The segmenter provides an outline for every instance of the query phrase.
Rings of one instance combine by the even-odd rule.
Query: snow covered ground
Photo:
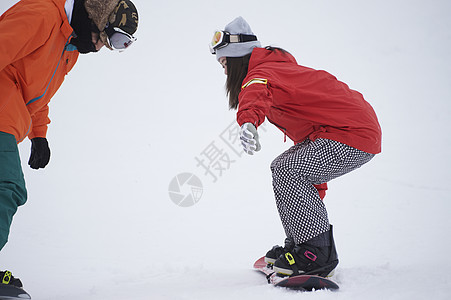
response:
[[[451,35],[450,2],[446,0],[420,1],[385,0],[373,2],[353,0],[335,1],[204,1],[135,1],[141,17],[137,43],[124,53],[111,53],[104,49],[100,53],[82,56],[51,103],[51,123],[48,136],[52,152],[51,162],[45,170],[33,171],[27,166],[30,144],[28,140],[19,145],[30,198],[15,217],[9,243],[0,254],[0,269],[9,269],[21,279],[35,300],[209,299],[428,299],[451,299],[451,188],[450,155],[451,143],[449,119],[451,112]],[[282,243],[284,237],[272,195],[269,163],[292,143],[283,141],[283,134],[269,124],[261,135],[262,151],[253,157],[237,155],[224,138],[234,119],[234,112],[227,109],[222,68],[209,53],[207,45],[214,30],[220,29],[240,14],[245,18],[264,45],[280,46],[290,51],[300,64],[328,71],[363,94],[376,110],[383,130],[383,153],[361,169],[330,183],[326,201],[341,261],[335,278],[342,288],[337,292],[322,291],[304,294],[268,286],[261,275],[252,270],[253,262],[275,244]],[[195,174],[203,186],[200,202],[191,207],[179,207],[172,202],[168,190],[173,177],[185,172]],[[216,166],[224,167],[222,174],[214,167],[208,174],[200,163],[212,149],[223,150]],[[5,11],[15,0],[1,0],[0,12]],[[187,193],[186,185],[180,193]]]

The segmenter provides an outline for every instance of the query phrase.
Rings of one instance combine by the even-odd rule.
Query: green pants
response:
[[[27,197],[27,193],[17,145],[15,137],[9,133],[0,132],[0,251],[7,242],[11,224],[13,217],[17,210],[18,206],[25,204]]]

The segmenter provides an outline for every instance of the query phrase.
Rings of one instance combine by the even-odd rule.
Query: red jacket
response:
[[[312,140],[323,138],[334,140],[366,152],[376,154],[381,152],[381,129],[374,111],[368,102],[366,102],[360,93],[351,89],[344,83],[339,81],[332,75],[324,71],[313,69],[298,65],[295,59],[292,55],[278,51],[274,52],[263,48],[255,48],[252,53],[247,75],[243,82],[243,86],[239,96],[239,106],[237,114],[237,120],[240,126],[247,122],[253,123],[257,127],[266,119],[282,130],[291,139],[296,143],[300,142],[308,138]]]
[[[73,30],[69,23],[64,8],[65,0],[22,0],[0,16],[0,130],[14,135],[18,143],[28,135],[30,139],[36,137],[45,137],[49,121],[48,114],[48,103],[63,82],[65,76],[72,68],[76,62],[79,54],[69,43]]]

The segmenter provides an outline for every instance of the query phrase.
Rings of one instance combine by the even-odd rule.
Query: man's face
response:
[[[99,51],[104,45],[104,44],[100,39],[100,35],[101,34],[92,32],[92,42],[94,45],[96,49],[96,51]]]

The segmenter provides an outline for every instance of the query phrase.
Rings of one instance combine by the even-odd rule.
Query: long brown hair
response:
[[[226,57],[227,71],[226,90],[229,100],[229,109],[237,109],[239,102],[238,98],[241,88],[243,81],[247,75],[248,71],[249,63],[252,53],[251,53],[242,57]],[[284,53],[288,53],[287,51],[281,48],[268,46],[264,48],[273,52],[278,51]]]
[[[249,61],[251,56],[251,53],[242,57],[227,57],[227,74],[226,88],[227,94],[229,98],[229,109],[237,109],[238,105],[238,97],[241,90],[241,85],[248,72]]]

